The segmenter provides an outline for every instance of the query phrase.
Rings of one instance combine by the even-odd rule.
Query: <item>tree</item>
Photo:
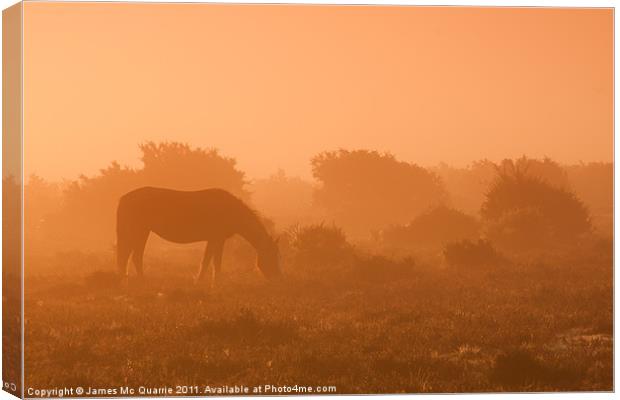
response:
[[[192,148],[186,144],[175,142],[168,142],[160,143],[148,142],[141,145],[144,181],[148,185],[165,187],[183,190],[198,190],[213,187],[225,189],[245,200],[249,199],[249,194],[244,188],[246,183],[243,172],[237,169],[235,159],[221,156],[216,149]]]
[[[484,194],[495,177],[497,165],[488,160],[484,159],[476,161],[463,168],[452,167],[445,163],[441,163],[432,169],[443,181],[450,198],[450,202],[452,206],[465,212],[471,214],[478,214],[480,207],[484,200]]]
[[[33,173],[24,187],[24,223],[25,229],[24,233],[26,242],[33,240],[45,233],[45,226],[48,222],[47,217],[56,213],[60,210],[62,202],[62,190],[60,185],[56,183],[51,183]]]
[[[422,211],[431,206],[443,203],[447,196],[440,178],[422,167],[397,160],[392,154],[366,150],[342,150],[322,153],[313,158],[311,162],[314,177],[322,184],[315,192],[315,201],[324,208],[339,224],[355,234],[367,234],[370,229],[375,229],[411,220]]]
[[[46,218],[46,237],[61,239],[66,246],[75,248],[110,249],[115,240],[116,208],[120,197],[131,190],[144,186],[159,186],[182,190],[203,189],[213,187],[223,188],[245,199],[250,196],[244,188],[244,173],[236,169],[234,159],[220,156],[216,150],[204,150],[200,148],[192,148],[186,144],[176,143],[158,143],[149,142],[140,146],[142,154],[143,167],[138,169],[124,167],[115,162],[92,177],[83,176],[67,185],[62,194],[62,205],[59,211]]]
[[[508,159],[504,159],[497,167],[505,174],[517,174],[526,175],[530,177],[536,178],[553,186],[568,189],[570,186],[566,169],[558,163],[547,157],[541,160],[529,158],[524,155],[516,160]]]
[[[517,170],[526,171],[529,176],[537,177],[552,185],[566,188],[570,186],[566,169],[548,157],[540,160],[523,156],[515,160],[509,159],[504,160],[498,164],[485,159],[476,161],[464,168],[453,167],[444,163],[432,168],[433,172],[437,173],[443,181],[450,196],[451,205],[468,213],[474,214],[479,212],[481,206],[485,199],[485,194],[496,176],[498,168],[505,171]]]
[[[312,219],[313,213],[312,203],[313,185],[310,183],[298,177],[287,176],[281,168],[278,172],[265,179],[258,179],[253,181],[250,187],[252,194],[252,202],[254,206],[266,215],[273,219],[281,227],[287,226],[301,222],[306,222]]]
[[[518,165],[505,163],[506,168],[498,168],[498,175],[491,187],[481,208],[481,215],[485,223],[489,239],[503,250],[517,252],[547,250],[574,244],[580,236],[590,231],[591,227],[588,210],[572,191],[567,188],[553,185],[541,177],[529,174],[525,164]]]
[[[106,168],[100,170],[99,174],[92,177],[81,175],[78,180],[68,183],[62,194],[62,204],[60,210],[47,216],[43,225],[47,237],[61,239],[69,247],[109,249],[114,242],[116,220],[115,216],[118,199],[125,193],[143,185],[143,177],[140,171],[120,166],[117,162],[113,162]]]

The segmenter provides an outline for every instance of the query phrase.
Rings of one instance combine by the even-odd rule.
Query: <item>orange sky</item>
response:
[[[137,143],[148,140],[177,140],[204,147],[215,147],[238,160],[238,165],[252,177],[266,176],[280,167],[295,175],[310,176],[309,159],[320,151],[339,148],[367,148],[390,151],[401,159],[429,166],[440,161],[461,165],[480,158],[497,159],[522,155],[549,156],[563,162],[613,160],[613,10],[607,9],[430,8],[408,7],[212,5],[196,4],[26,3],[24,12],[24,109],[25,171],[53,179],[74,178],[80,173],[93,174],[113,160],[133,166],[139,165]]]

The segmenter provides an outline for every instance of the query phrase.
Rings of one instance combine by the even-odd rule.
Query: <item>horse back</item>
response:
[[[120,198],[117,215],[117,226],[120,230],[124,227],[153,231],[165,239],[177,242],[188,242],[208,240],[215,237],[224,238],[232,235],[239,220],[243,219],[244,208],[247,208],[240,199],[222,189],[209,189],[197,191],[181,191],[162,188],[144,187],[131,191]]]

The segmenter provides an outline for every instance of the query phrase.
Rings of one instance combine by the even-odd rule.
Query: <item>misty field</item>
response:
[[[510,158],[497,163],[481,159],[464,168],[443,164],[430,169],[396,159],[392,154],[367,150],[323,152],[311,160],[314,182],[286,175],[284,171],[248,183],[232,157],[178,143],[143,144],[143,169],[130,169],[114,163],[95,176],[58,184],[33,176],[24,188],[25,288],[25,389],[149,387],[198,386],[191,394],[206,394],[202,388],[227,386],[336,387],[336,393],[500,392],[509,391],[613,391],[613,165],[609,163],[562,165],[550,159]],[[133,264],[128,285],[121,284],[116,257],[116,212],[120,196],[141,186],[195,190],[207,187],[225,188],[252,212],[247,213],[276,254],[283,277],[266,280],[255,267],[262,243],[241,231],[224,245],[221,282],[211,291],[208,281],[194,284],[205,243],[183,245],[166,242],[152,232],[144,255],[145,280],[138,279]],[[18,226],[20,189],[13,179],[3,180],[5,214]],[[19,236],[5,236],[17,238],[5,264],[19,267]],[[224,213],[215,225],[235,216]]]
[[[66,254],[58,259],[53,273],[26,276],[26,388],[48,388],[67,385],[89,387],[201,385],[335,385],[338,393],[382,393],[589,390],[612,390],[612,298],[611,243],[574,263],[543,263],[507,267],[497,266],[460,270],[438,265],[421,265],[411,260],[394,261],[382,256],[362,255],[336,271],[295,271],[295,265],[284,265],[285,278],[278,282],[267,282],[249,266],[230,266],[231,257],[225,259],[223,284],[213,292],[191,284],[196,267],[189,262],[199,255],[199,249],[162,254],[148,258],[147,283],[130,282],[129,290],[118,287],[112,274],[102,269],[112,255]]]

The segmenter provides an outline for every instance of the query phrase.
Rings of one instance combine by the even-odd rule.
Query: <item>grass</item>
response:
[[[382,393],[612,390],[612,288],[611,259],[592,258],[589,264],[574,265],[568,262],[456,271],[375,257],[359,262],[360,271],[330,274],[324,267],[320,275],[294,273],[295,266],[288,266],[287,276],[279,283],[268,282],[252,271],[225,265],[223,285],[213,292],[191,285],[193,268],[183,261],[160,258],[149,259],[148,282],[125,289],[119,286],[102,261],[87,265],[63,265],[51,271],[33,263],[26,267],[26,355],[25,387],[89,386],[96,387],[186,385],[335,385],[338,393]],[[382,277],[376,272],[384,262],[395,272]]]

